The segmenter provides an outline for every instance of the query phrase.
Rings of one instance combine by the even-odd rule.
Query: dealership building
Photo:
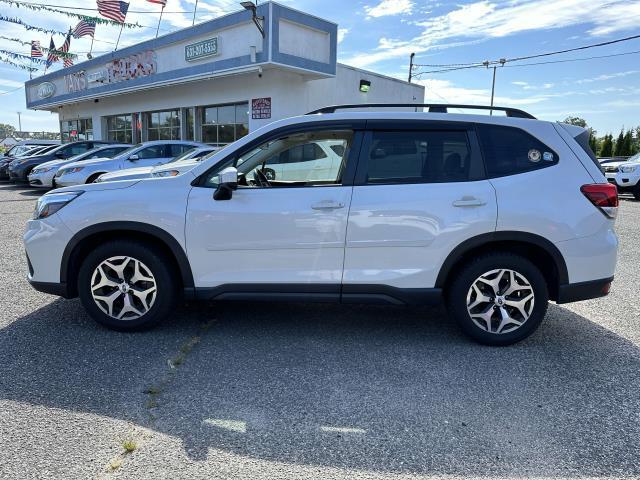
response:
[[[272,2],[259,4],[256,12],[243,10],[119,50],[25,82],[27,108],[58,112],[63,141],[94,139],[133,143],[159,139],[195,140],[218,145],[227,144],[272,121],[309,112],[327,105],[351,103],[422,103],[425,88],[404,81],[337,63],[337,24]]]

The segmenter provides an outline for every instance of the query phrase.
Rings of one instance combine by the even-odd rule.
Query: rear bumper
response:
[[[559,289],[557,303],[561,304],[586,300],[603,297],[609,294],[610,288],[613,281],[614,277],[610,277],[604,279],[563,285],[559,285]]]

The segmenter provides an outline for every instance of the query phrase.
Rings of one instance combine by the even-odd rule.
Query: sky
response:
[[[415,63],[422,65],[464,64],[519,57],[588,45],[640,34],[640,0],[482,0],[478,1],[398,0],[285,0],[279,2],[337,23],[339,27],[338,61],[402,79],[407,79],[410,53],[415,53]],[[569,116],[581,116],[601,135],[640,125],[640,38],[626,42],[533,60],[508,63],[497,70],[495,104],[521,108],[544,120],[561,120]],[[492,69],[475,68],[436,73],[428,73],[439,68],[423,66],[415,68],[414,73],[423,72],[413,80],[426,87],[425,102],[490,104]],[[29,73],[0,62],[0,123],[17,124],[20,110],[23,130],[58,130],[57,114],[26,110],[23,85]],[[123,31],[120,46],[127,46],[155,36],[159,6],[143,0],[132,0],[127,21],[140,23],[145,28]],[[33,11],[0,3],[0,15],[20,18],[28,24],[65,31],[78,21],[63,15]],[[160,34],[191,26],[192,13],[169,13],[191,11],[196,0],[168,0],[160,28]],[[239,2],[231,0],[198,0],[197,22],[240,10]],[[40,41],[48,47],[50,35],[26,30],[20,26],[0,21],[0,36]],[[119,28],[98,25],[93,50],[94,55],[112,51]],[[71,51],[86,59],[91,39],[72,40]],[[29,55],[29,48],[0,38],[1,49]],[[78,7],[77,0],[38,0],[43,3]],[[530,65],[535,63],[617,55],[617,56],[569,62]],[[80,4],[86,8],[95,8],[93,1]],[[61,44],[64,37],[54,36],[55,44]]]

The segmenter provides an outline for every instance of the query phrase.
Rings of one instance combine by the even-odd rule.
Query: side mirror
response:
[[[135,161],[139,160],[139,156],[137,154],[133,154],[129,156],[128,160],[131,161]]]
[[[238,170],[234,167],[228,167],[218,174],[218,186],[213,195],[214,200],[230,200],[232,197],[232,192],[237,189],[238,179]]]

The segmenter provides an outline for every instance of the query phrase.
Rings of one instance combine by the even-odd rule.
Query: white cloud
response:
[[[376,17],[391,16],[403,14],[409,14],[412,12],[414,5],[411,0],[381,0],[380,3],[374,6],[365,6],[365,10],[367,14],[367,17]]]
[[[345,63],[350,63],[362,67],[382,61],[406,56],[412,52],[423,53],[431,50],[463,45],[467,42],[478,42],[490,38],[504,37],[522,32],[533,31],[543,32],[545,30],[578,25],[586,25],[590,26],[589,35],[601,35],[628,29],[637,28],[637,19],[640,15],[640,0],[592,0],[588,2],[581,0],[526,0],[501,3],[483,0],[472,3],[458,6],[451,12],[414,24],[424,29],[420,35],[406,40],[396,40],[384,39],[376,53],[370,56],[365,53],[354,55],[352,59],[345,59]],[[394,5],[399,5],[404,2],[390,2]],[[383,1],[378,6],[387,3]]]
[[[346,28],[339,28],[338,31],[337,36],[337,40],[338,44],[342,43],[342,42],[347,34],[349,33],[350,29]]]
[[[630,70],[628,71],[618,72],[610,74],[603,74],[595,77],[582,79],[576,81],[575,83],[579,84],[590,83],[598,81],[610,80],[611,79],[625,77],[630,75],[634,75],[640,73],[640,71],[636,70]]]
[[[11,88],[17,88],[23,86],[24,84],[23,82],[6,79],[0,79],[0,86]]]

